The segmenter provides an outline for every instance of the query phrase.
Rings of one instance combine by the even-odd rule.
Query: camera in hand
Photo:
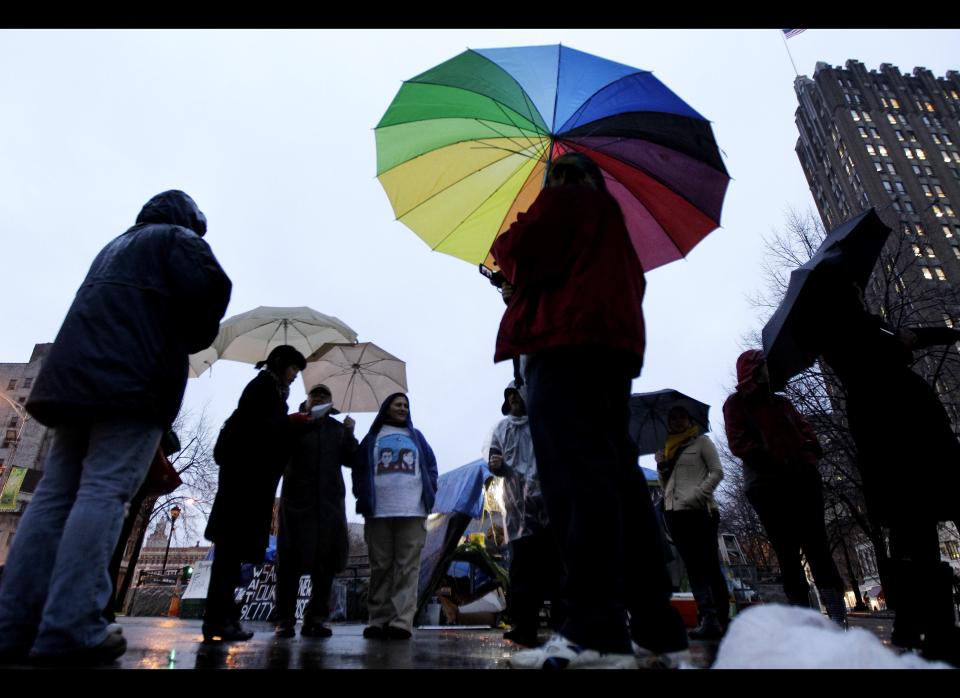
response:
[[[480,273],[486,277],[490,282],[493,285],[498,288],[502,288],[503,284],[506,283],[506,279],[502,272],[498,271],[493,271],[480,263],[479,267]]]

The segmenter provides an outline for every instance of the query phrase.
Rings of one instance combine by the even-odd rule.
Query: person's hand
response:
[[[355,421],[350,416],[346,416],[343,422],[344,429],[349,433],[352,434],[354,430],[355,426]]]
[[[502,297],[505,303],[508,303],[513,294],[514,290],[514,286],[508,282],[504,282],[501,288]]]
[[[915,333],[908,329],[901,329],[897,331],[897,337],[903,345],[910,349],[912,349],[916,343],[917,337]]]
[[[494,454],[489,456],[488,466],[491,471],[495,471],[500,469],[503,463],[503,459],[501,455]]]

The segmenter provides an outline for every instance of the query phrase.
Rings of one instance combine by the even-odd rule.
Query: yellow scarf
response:
[[[700,429],[697,425],[692,423],[688,429],[678,433],[668,433],[664,448],[664,456],[667,461],[672,461],[679,447],[684,445],[699,435]]]

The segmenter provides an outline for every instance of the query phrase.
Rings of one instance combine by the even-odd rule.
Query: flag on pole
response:
[[[806,30],[804,29],[782,29],[785,38],[789,39]]]

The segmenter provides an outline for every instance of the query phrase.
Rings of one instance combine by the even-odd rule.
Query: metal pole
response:
[[[165,573],[168,555],[172,537],[173,531],[175,527],[175,520],[171,518],[171,528],[166,546],[165,553],[163,561],[162,569],[162,573]]]

